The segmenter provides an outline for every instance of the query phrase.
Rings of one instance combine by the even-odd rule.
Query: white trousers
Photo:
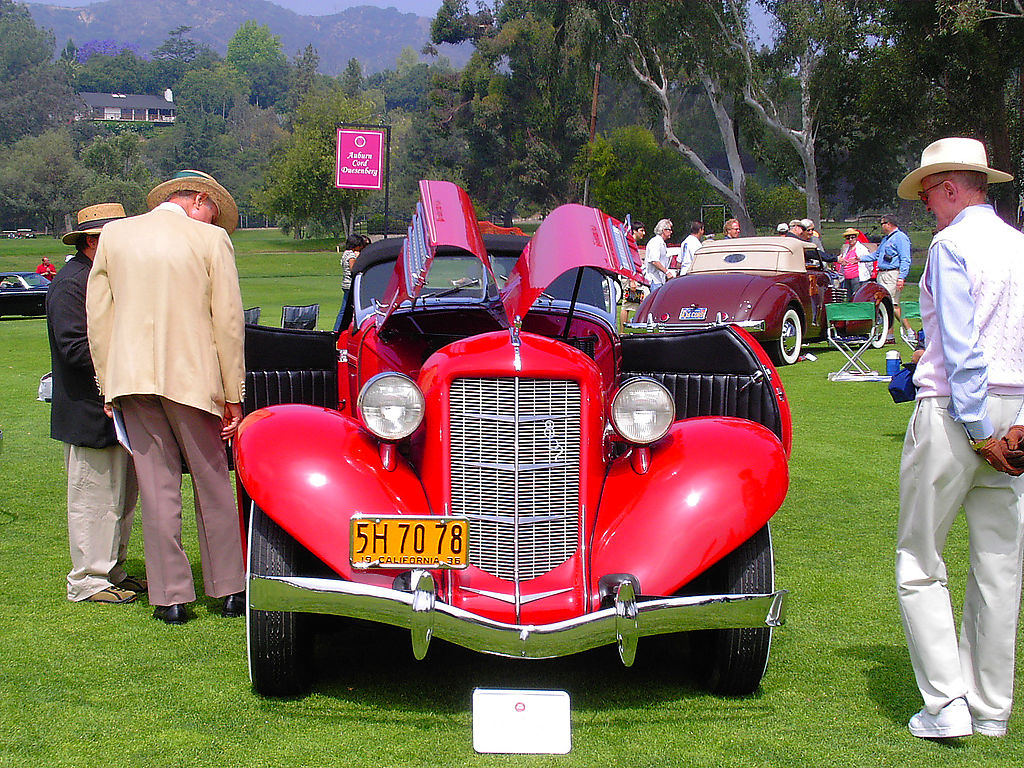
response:
[[[925,398],[917,401],[906,433],[900,469],[900,508],[896,565],[899,605],[917,683],[927,711],[934,714],[955,698],[966,697],[974,720],[1005,722],[1011,713],[1014,677],[1014,656],[1021,588],[1022,533],[1024,480],[995,471],[972,450],[964,429],[948,413],[949,398]],[[960,635],[958,642],[942,553],[952,524],[962,506],[968,526],[970,557]],[[996,437],[1002,437],[1014,421],[1023,401],[1021,396],[989,396],[988,403]]]
[[[69,544],[72,567],[67,577],[67,598],[73,601],[83,600],[123,580],[127,575],[123,566],[127,552],[138,492],[131,456],[119,445],[98,449],[64,443],[65,465],[68,477],[67,499]]]

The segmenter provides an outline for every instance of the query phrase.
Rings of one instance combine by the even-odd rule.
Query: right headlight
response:
[[[611,409],[611,418],[613,427],[623,438],[632,443],[643,444],[654,442],[665,435],[673,422],[675,415],[674,402],[671,395],[665,387],[656,381],[645,378],[635,378],[622,385],[613,398]]]
[[[361,390],[357,402],[357,410],[364,424],[374,435],[383,440],[392,441],[403,439],[413,433],[421,423],[424,415],[424,396],[414,381],[407,376],[397,373],[381,373],[368,380]]]

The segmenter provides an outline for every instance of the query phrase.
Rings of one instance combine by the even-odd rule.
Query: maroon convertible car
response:
[[[694,330],[734,323],[748,330],[777,364],[792,364],[799,358],[803,343],[826,340],[827,327],[824,308],[827,303],[847,300],[839,275],[823,260],[814,245],[791,237],[752,237],[706,242],[697,252],[688,274],[669,281],[642,304],[637,312],[634,325],[670,330]],[[872,280],[861,285],[851,300],[875,303],[878,323],[882,332],[874,347],[884,346],[892,324],[893,310],[891,298],[885,288]],[[849,322],[847,333],[867,333],[869,323],[862,329]]]

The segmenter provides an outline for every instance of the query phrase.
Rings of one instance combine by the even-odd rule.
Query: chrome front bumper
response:
[[[616,642],[624,665],[633,664],[638,637],[703,629],[774,627],[783,624],[785,589],[768,594],[671,597],[638,600],[629,581],[620,584],[611,607],[565,621],[542,625],[517,625],[493,621],[437,600],[433,578],[427,571],[414,571],[412,578],[413,590],[408,592],[336,579],[249,576],[248,595],[250,609],[339,615],[403,627],[410,630],[414,655],[422,660],[434,636],[475,651],[510,657],[537,658],[561,657]]]

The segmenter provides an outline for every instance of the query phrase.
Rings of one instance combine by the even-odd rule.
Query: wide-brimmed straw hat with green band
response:
[[[200,171],[188,169],[179,171],[168,180],[155,187],[147,196],[147,203],[150,210],[161,204],[174,192],[185,191],[205,192],[218,207],[218,217],[213,223],[231,233],[236,229],[238,222],[238,212],[236,204],[230,193],[211,176]]]
[[[76,246],[79,238],[84,235],[98,235],[105,224],[116,219],[125,218],[125,212],[121,203],[104,203],[82,208],[77,215],[77,229],[69,232],[62,237],[62,242],[67,245]]]

